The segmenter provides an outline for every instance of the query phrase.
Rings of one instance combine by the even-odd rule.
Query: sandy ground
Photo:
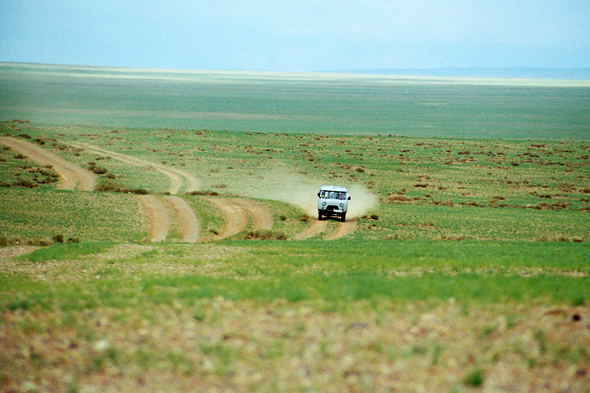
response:
[[[5,259],[15,257],[21,255],[27,254],[33,251],[39,247],[31,246],[13,246],[11,247],[4,247],[0,248],[0,259]]]
[[[51,165],[59,177],[58,188],[68,190],[78,189],[84,191],[90,191],[94,190],[97,176],[93,173],[78,166],[36,145],[26,141],[18,139],[6,137],[0,137],[0,142],[25,155],[31,160],[41,165]]]

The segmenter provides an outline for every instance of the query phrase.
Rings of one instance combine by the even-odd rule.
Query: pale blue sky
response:
[[[226,0],[201,1],[177,0],[162,1],[96,0],[0,0],[0,61],[187,69],[226,70],[302,71],[401,68],[476,67],[590,67],[590,1],[586,0],[466,0],[368,1],[350,0],[287,1],[253,0],[248,1]]]

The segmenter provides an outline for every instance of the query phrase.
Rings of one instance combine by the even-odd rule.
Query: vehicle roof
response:
[[[334,186],[329,186],[323,185],[325,186],[321,186],[320,191],[329,190],[327,191],[332,191],[347,192],[347,188],[346,187]]]

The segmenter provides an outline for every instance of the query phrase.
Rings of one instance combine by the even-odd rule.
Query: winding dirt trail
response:
[[[233,200],[236,202],[248,211],[252,220],[253,230],[269,230],[273,228],[274,222],[273,215],[271,211],[261,203],[250,199],[239,198]]]
[[[168,192],[173,195],[177,194],[184,185],[186,185],[186,193],[199,190],[199,181],[191,174],[181,170],[131,156],[111,151],[94,145],[83,143],[71,143],[72,146],[83,148],[89,151],[102,156],[108,156],[114,159],[137,166],[151,166],[166,176],[170,179],[170,185]]]
[[[221,233],[215,236],[213,240],[220,240],[237,234],[245,229],[248,224],[248,215],[245,209],[234,200],[222,198],[209,198],[208,200],[219,209],[220,209],[225,219],[225,223]]]
[[[142,195],[138,197],[141,203],[145,208],[150,219],[150,242],[160,242],[166,240],[171,226],[171,220],[165,205],[163,203],[158,197],[150,195]]]
[[[294,236],[294,240],[304,240],[310,238],[319,234],[326,231],[327,227],[327,221],[322,220],[322,221],[316,220],[318,219],[313,219],[312,224],[303,231],[299,233]]]
[[[8,146],[26,156],[33,161],[41,165],[51,165],[59,177],[58,186],[59,189],[70,190],[93,191],[95,187],[97,176],[93,173],[50,152],[32,143],[23,140],[7,137],[0,137],[0,143]]]
[[[151,195],[137,196],[150,219],[150,242],[166,241],[173,221],[170,209],[174,214],[182,242],[194,243],[199,242],[200,224],[192,208],[182,198],[171,196],[164,199]],[[221,233],[213,237],[213,240],[221,240],[235,235],[247,229],[251,217],[253,230],[271,230],[274,225],[273,213],[263,203],[245,198],[209,198],[208,200],[220,210],[225,220]],[[85,191],[92,191],[95,187],[97,176],[93,173],[78,166],[30,142],[8,137],[0,137],[0,142],[25,155],[40,165],[51,165],[59,176],[58,188],[69,190],[79,189]],[[191,174],[181,170],[120,153],[110,151],[94,145],[81,143],[70,143],[71,145],[102,156],[106,156],[136,166],[151,166],[169,178],[170,184],[168,191],[172,195],[177,194],[184,186],[187,192],[199,190],[199,181]],[[304,240],[328,231],[328,222],[313,219],[309,227],[294,236],[294,240]],[[339,224],[334,232],[325,236],[324,240],[335,240],[351,234],[356,230],[356,220],[350,220]],[[169,209],[164,201],[168,203]]]
[[[339,224],[335,231],[331,234],[324,237],[324,240],[333,240],[341,238],[351,234],[356,230],[357,224],[356,218],[352,220],[348,220],[345,222]]]
[[[328,225],[328,220],[321,220],[313,219],[311,225],[301,232],[295,235],[293,239],[296,240],[304,240],[318,235],[322,233],[327,231]],[[341,238],[351,234],[355,231],[356,227],[356,220],[354,219],[352,220],[348,220],[343,223],[339,223],[336,229],[331,233],[325,236],[324,235],[324,240],[333,240]]]
[[[183,242],[196,243],[199,237],[200,228],[200,224],[194,212],[187,202],[181,198],[176,196],[165,197],[173,209],[181,239]]]

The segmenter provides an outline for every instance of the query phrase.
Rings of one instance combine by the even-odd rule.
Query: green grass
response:
[[[37,239],[50,239],[55,236],[61,235],[66,240],[72,238],[81,241],[139,241],[147,237],[143,219],[140,215],[138,203],[134,196],[125,194],[71,192],[45,188],[33,189],[14,188],[0,188],[1,207],[0,212],[0,237],[10,238]]]
[[[113,245],[109,243],[77,243],[69,244],[57,243],[47,247],[38,249],[28,254],[15,258],[21,261],[40,262],[52,260],[74,260],[78,259],[82,256],[92,254],[99,254],[108,248]]]
[[[443,302],[451,298],[466,304],[479,304],[545,302],[564,304],[583,304],[589,300],[587,293],[589,267],[586,260],[589,250],[588,243],[547,243],[477,242],[459,243],[411,241],[397,242],[373,242],[369,248],[363,241],[317,243],[313,241],[265,244],[238,240],[224,245],[191,246],[194,252],[188,253],[186,246],[168,244],[136,250],[139,259],[122,259],[112,256],[110,260],[99,260],[96,256],[113,245],[101,243],[61,244],[38,250],[18,259],[24,263],[41,264],[52,261],[82,261],[77,266],[56,276],[63,284],[57,287],[29,278],[13,280],[4,275],[3,300],[2,307],[11,309],[17,307],[22,292],[27,293],[27,308],[34,304],[44,307],[57,304],[61,308],[127,307],[140,304],[146,307],[178,301],[191,306],[197,299],[213,299],[221,296],[227,299],[270,302],[281,299],[291,302],[308,301],[347,302],[392,300],[398,302]],[[163,258],[168,265],[193,269],[180,271],[170,270],[162,276],[157,269]],[[133,266],[136,272],[128,277],[124,271]],[[215,271],[207,270],[212,263],[218,267]],[[100,273],[100,281],[94,278]]]
[[[80,69],[75,67],[2,64],[0,68],[0,118],[6,120],[21,118],[53,124],[87,124],[114,127],[167,127],[177,129],[195,129],[206,128],[219,130],[337,134],[389,134],[428,137],[478,138],[561,139],[584,140],[588,138],[589,110],[587,97],[590,88],[583,82],[549,86],[524,86],[506,80],[504,85],[466,84],[458,80],[389,78],[381,76],[339,76],[272,74],[206,73],[124,70],[97,68]],[[118,83],[108,83],[115,76]]]
[[[180,244],[175,223],[166,243],[146,244],[147,220],[135,196],[122,193],[62,191],[43,183],[32,189],[11,186],[16,178],[35,180],[35,165],[7,150],[0,151],[0,180],[12,187],[0,187],[0,238],[4,244],[51,244],[53,238],[65,241],[19,257],[5,258],[14,248],[0,249],[0,364],[0,380],[10,390],[34,390],[46,384],[53,390],[88,390],[106,381],[116,390],[135,390],[141,385],[189,391],[197,379],[204,390],[247,388],[253,391],[363,391],[425,387],[433,392],[477,388],[490,389],[519,387],[575,390],[586,381],[590,356],[585,349],[590,280],[590,164],[588,87],[578,83],[531,86],[506,83],[476,85],[464,81],[214,73],[183,73],[0,64],[0,135],[26,134],[49,150],[87,169],[94,162],[127,189],[143,188],[161,197],[169,187],[168,179],[159,172],[67,147],[69,142],[83,142],[192,173],[200,180],[202,195],[179,195],[196,211],[203,237],[221,231],[224,219],[205,194],[255,199],[273,211],[274,227],[262,235],[285,234],[290,239],[310,225],[301,216],[314,214],[314,196],[320,184],[340,184],[350,188],[353,206],[366,205],[353,235],[327,242],[320,235],[304,241],[245,240],[243,234],[215,243]],[[571,369],[577,378],[563,381],[563,369]],[[328,234],[338,223],[328,221]],[[514,376],[497,371],[515,369]]]

